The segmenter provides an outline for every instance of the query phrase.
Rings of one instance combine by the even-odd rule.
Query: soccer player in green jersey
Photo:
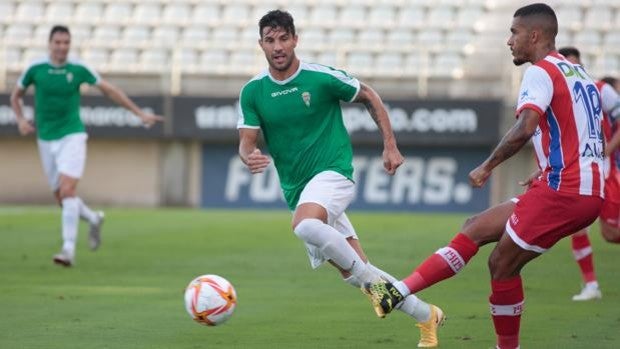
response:
[[[378,279],[395,280],[391,276],[368,262],[354,229],[344,212],[354,196],[352,157],[352,146],[342,118],[341,101],[363,103],[378,126],[384,141],[383,157],[385,170],[392,176],[404,160],[397,147],[387,112],[380,98],[374,90],[342,71],[318,64],[302,62],[295,56],[297,37],[292,16],[288,12],[276,10],[266,14],[259,22],[259,44],[265,54],[269,67],[246,84],[241,90],[239,104],[240,113],[238,125],[240,137],[239,155],[252,173],[260,173],[269,165],[270,159],[257,148],[258,135],[261,130],[278,173],[285,199],[293,215],[292,230],[305,244],[313,269],[327,260],[338,269],[346,283],[359,287],[365,282]],[[421,331],[420,347],[437,347],[437,327],[444,319],[442,310],[411,295],[398,308],[417,320]]]
[[[87,135],[79,114],[80,102],[80,86],[84,83],[96,86],[110,99],[134,113],[148,127],[159,121],[164,121],[161,117],[144,112],[129,99],[123,91],[101,78],[94,70],[79,62],[68,59],[71,37],[68,27],[58,25],[51,29],[49,37],[49,57],[32,63],[20,77],[11,96],[11,104],[15,114],[20,134],[27,135],[36,131],[40,155],[45,174],[57,200],[62,208],[62,232],[63,244],[61,252],[53,257],[54,262],[60,265],[71,266],[74,262],[79,218],[86,220],[90,226],[89,242],[91,249],[96,250],[100,244],[100,231],[103,220],[103,211],[94,212],[78,197],[76,192],[78,181],[82,175],[86,158],[86,147]],[[29,85],[35,85],[35,117],[34,124],[24,117],[22,109],[23,97]]]

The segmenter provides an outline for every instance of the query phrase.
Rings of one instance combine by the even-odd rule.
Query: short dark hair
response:
[[[63,25],[54,25],[50,31],[49,37],[49,41],[51,41],[54,34],[59,33],[65,33],[71,35],[68,27]]]
[[[280,10],[272,10],[262,17],[259,22],[259,34],[262,39],[263,35],[263,29],[266,27],[277,28],[279,27],[283,29],[288,33],[294,36],[295,35],[295,27],[293,18],[289,12]]]
[[[559,53],[565,57],[571,56],[575,56],[579,61],[581,58],[580,52],[577,48],[568,46],[570,47],[563,47],[558,50]]]
[[[618,79],[610,76],[605,76],[600,80],[610,85],[615,88],[616,84],[618,83]]]
[[[520,8],[515,12],[513,17],[530,17],[534,16],[543,17],[549,22],[546,22],[547,25],[543,28],[546,32],[554,37],[558,34],[558,24],[557,17],[554,10],[548,5],[543,3],[535,3]]]

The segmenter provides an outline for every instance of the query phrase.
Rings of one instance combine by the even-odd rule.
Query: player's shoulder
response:
[[[256,89],[259,85],[261,80],[268,78],[268,74],[269,74],[267,69],[264,69],[259,73],[254,76],[248,81],[245,83],[241,89],[240,93],[243,95],[247,94],[249,92],[255,91]]]
[[[524,73],[524,81],[539,81],[543,80],[548,82],[553,81],[554,77],[556,74],[555,68],[550,65],[550,62],[545,59],[540,61],[527,67]]]
[[[301,61],[300,66],[301,64],[301,70],[304,71],[310,72],[338,78],[349,77],[351,76],[343,70],[337,69],[333,67],[317,63],[313,63]]]
[[[37,69],[48,66],[50,63],[49,58],[45,56],[43,56],[34,59],[27,64],[25,71],[28,71],[33,69]]]

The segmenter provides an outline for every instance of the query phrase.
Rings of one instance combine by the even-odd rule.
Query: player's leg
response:
[[[620,244],[620,226],[618,225],[612,225],[602,222],[601,223],[601,233],[606,242],[617,244]]]
[[[398,280],[388,273],[372,264],[371,264],[364,251],[360,241],[357,237],[353,226],[345,213],[339,216],[332,225],[341,233],[346,236],[348,242],[362,260],[366,261],[369,268],[383,279],[389,282],[394,282]],[[410,297],[406,297],[404,301],[400,303],[398,309],[412,317],[419,322],[427,322],[431,317],[431,306],[419,299],[412,294]],[[345,282],[357,288],[361,287],[362,283],[348,272],[338,268]]]
[[[571,244],[573,255],[580,269],[584,285],[580,293],[571,298],[575,301],[583,301],[601,298],[601,294],[594,269],[593,254],[592,247],[588,235],[587,229],[584,229],[571,236]],[[606,223],[601,219],[601,225]]]
[[[86,221],[89,225],[89,246],[92,251],[98,249],[101,243],[101,229],[104,222],[105,215],[103,211],[95,211],[88,207],[80,197],[76,196],[78,202],[79,208],[79,215],[82,220]]]
[[[86,157],[86,145],[87,135],[83,133],[67,135],[56,143],[57,148],[55,160],[59,175],[58,197],[60,198],[62,206],[62,224],[63,246],[62,252],[53,258],[55,262],[67,266],[72,265],[74,261],[80,214],[80,201],[77,195],[77,185],[83,173]]]
[[[520,321],[524,303],[524,294],[520,272],[523,266],[540,255],[540,253],[523,249],[514,242],[508,234],[504,234],[492,252],[489,258],[489,268],[492,280],[491,284],[492,292],[489,299],[493,321],[497,337],[497,348],[504,349],[514,349],[519,347],[519,337]]]
[[[620,171],[612,170],[612,174],[607,179],[605,183],[605,199],[602,210],[601,209],[600,222],[601,234],[606,241],[612,243],[620,243]]]
[[[71,266],[74,262],[79,220],[79,205],[76,196],[77,186],[79,179],[61,173],[60,178],[60,186],[58,191],[62,206],[62,232],[63,242],[62,251],[58,254],[54,256],[54,262],[66,266]]]
[[[354,184],[350,180],[338,173],[331,171],[326,171],[318,174],[309,181],[302,192],[293,217],[292,227],[296,235],[305,242],[313,267],[318,267],[324,260],[329,260],[340,269],[349,273],[362,282],[376,281],[379,277],[366,265],[367,260],[361,258],[347,241],[346,237],[332,226],[336,218],[343,214],[345,209],[354,197]]]
[[[461,230],[446,247],[440,249],[428,258],[396,287],[404,294],[415,293],[445,279],[452,277],[462,270],[469,261],[477,252],[479,247],[491,242],[498,241],[504,230],[506,222],[514,210],[514,202],[508,201],[487,210],[467,220]]]
[[[57,162],[58,153],[60,145],[60,141],[46,141],[38,139],[37,142],[42,166],[50,187],[54,193],[54,195],[60,207],[62,208],[62,198],[60,195],[60,175]],[[73,256],[61,249],[61,252],[53,257],[54,262],[63,265],[70,266]],[[63,247],[64,245],[64,235],[65,237],[64,229],[61,229],[63,240]]]
[[[365,284],[361,290],[371,297],[372,304],[379,317],[383,317],[393,309],[406,296],[424,289],[432,285],[457,274],[477,252],[480,246],[494,241],[498,241],[504,231],[506,222],[512,213],[515,205],[512,200],[493,207],[467,220],[460,231],[446,247],[440,249],[421,264],[405,279],[392,283],[385,283]]]
[[[90,246],[93,250],[97,249],[100,243],[100,233],[101,227],[104,221],[104,211],[94,211],[87,206],[80,197],[75,196],[78,200],[79,208],[79,213],[80,219],[88,223],[89,225],[90,237],[89,242]],[[62,201],[59,190],[55,190],[54,194],[57,202],[60,207],[62,207]]]
[[[592,224],[599,215],[603,201],[600,197],[568,194],[555,191],[547,186],[538,184],[523,195],[506,225],[506,231],[489,257],[489,268],[492,279],[491,283],[492,293],[490,297],[491,310],[497,337],[498,349],[518,348],[519,338],[520,317],[524,303],[523,288],[520,276],[520,271],[524,265],[549,249],[561,239],[585,228]]]
[[[62,150],[61,155],[63,159],[65,173],[77,178],[81,177],[85,166],[87,149],[87,134],[76,134],[68,136]],[[96,250],[100,245],[101,239],[100,235],[102,226],[104,221],[104,213],[101,211],[93,211],[76,193],[75,197],[79,208],[79,217],[89,224],[89,246],[92,250]]]
[[[412,294],[404,298],[404,300],[397,305],[396,309],[411,317],[417,321],[416,327],[418,327],[420,332],[420,338],[417,347],[437,347],[439,343],[437,332],[439,326],[443,324],[445,316],[441,308],[425,302]],[[398,281],[395,277],[372,264],[368,261],[367,265],[372,271],[386,281],[393,282]],[[357,288],[361,287],[362,283],[349,273],[341,269],[336,266],[341,272],[345,282]],[[357,238],[349,237],[347,239],[355,251],[365,260],[367,260],[360,242]]]
[[[620,203],[613,202],[610,198],[606,192],[606,199],[601,213],[600,222],[601,233],[603,237],[607,242],[614,243],[620,243]]]

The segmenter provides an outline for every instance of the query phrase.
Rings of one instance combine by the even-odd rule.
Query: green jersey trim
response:
[[[359,93],[361,85],[358,79],[353,78],[345,73],[344,71],[335,69],[327,66],[315,63],[307,63],[303,62],[299,65],[301,69],[303,65],[303,70],[313,71],[327,74],[332,76],[344,83],[355,88],[356,91],[352,98],[346,102],[353,102],[357,97]]]

